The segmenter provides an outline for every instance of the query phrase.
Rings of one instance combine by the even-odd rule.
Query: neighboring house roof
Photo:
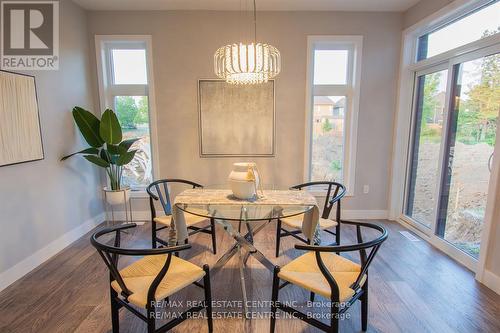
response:
[[[315,96],[314,99],[314,103],[317,105],[333,105],[337,107],[343,107],[345,104],[345,97],[340,99],[336,102],[335,102],[327,96]]]

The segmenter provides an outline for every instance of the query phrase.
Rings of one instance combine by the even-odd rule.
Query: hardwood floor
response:
[[[369,332],[500,332],[500,296],[475,281],[472,273],[424,241],[410,242],[398,232],[405,229],[397,223],[386,221],[378,221],[389,230],[389,238],[383,245],[370,269]],[[111,331],[107,268],[88,241],[90,233],[0,293],[0,333],[18,332],[90,332],[94,333]],[[218,254],[213,256],[209,235],[198,234],[190,239],[193,247],[180,256],[198,264],[208,263],[212,265],[234,242],[222,229],[218,228]],[[236,257],[217,275],[212,277],[212,294],[215,301],[241,301],[241,292]],[[235,317],[234,313],[241,313],[241,309],[229,306],[214,308],[216,318],[221,317],[226,309],[234,318],[215,319],[214,332],[269,332],[269,320],[265,318],[246,320]],[[249,298],[255,301],[269,301],[271,296],[271,273],[252,258],[248,261],[249,268],[246,273]],[[275,223],[272,223],[255,237],[256,245],[275,263],[281,265],[301,254],[293,249],[294,239],[289,237],[283,239],[280,258],[274,259]],[[137,247],[149,245],[149,224],[144,224],[123,237],[124,243]],[[276,332],[320,332],[297,319],[278,319]],[[120,310],[121,332],[146,332],[144,323],[125,310]],[[361,332],[359,302],[349,310],[350,318],[341,321],[341,332]],[[309,293],[295,286],[288,286],[280,292],[280,300],[298,300],[298,306],[305,307]],[[207,332],[207,325],[205,319],[198,318],[188,320],[177,327],[173,332]],[[192,286],[171,297],[172,301],[202,300],[202,290]],[[350,227],[345,226],[342,230],[343,243],[353,239],[354,233]],[[270,309],[255,307],[251,309],[256,317],[264,315]],[[319,315],[328,309],[317,307],[312,310]],[[325,239],[330,240],[328,234],[322,234]],[[327,301],[317,296],[317,301]]]

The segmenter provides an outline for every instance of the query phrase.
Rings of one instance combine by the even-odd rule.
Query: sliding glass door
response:
[[[489,231],[494,223],[495,200],[489,192],[496,192],[497,187],[496,181],[500,171],[500,147],[496,147],[500,111],[500,0],[468,1],[430,21],[422,21],[405,32],[400,80],[399,107],[394,156],[395,156],[391,214],[399,214],[400,220],[412,226],[414,231],[438,248],[473,271],[484,271],[484,260],[487,252],[485,244],[491,240]]]
[[[500,111],[500,55],[494,47],[491,51],[484,50],[472,54],[451,59],[448,63],[416,73],[413,112],[412,131],[409,150],[406,195],[404,214],[409,221],[422,231],[465,253],[475,259],[479,256],[482,226],[484,221],[493,154],[497,129],[497,121]]]
[[[408,216],[421,225],[430,228],[435,215],[435,204],[437,200],[437,189],[436,185],[439,180],[439,160],[440,148],[442,139],[447,77],[448,71],[445,69],[417,75],[416,82],[415,109],[413,123],[412,144],[413,148],[411,153],[408,186],[408,197],[405,211]]]
[[[490,175],[497,128],[497,121],[500,109],[500,54],[494,54],[454,65],[454,73],[448,130],[444,158],[445,162],[436,234],[473,257],[477,259],[479,254],[482,227],[484,220]]]

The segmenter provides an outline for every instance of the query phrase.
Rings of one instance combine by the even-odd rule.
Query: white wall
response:
[[[386,210],[388,203],[388,182],[390,171],[393,120],[395,107],[397,72],[400,48],[401,13],[301,12],[258,12],[258,39],[272,44],[280,50],[283,60],[282,71],[276,81],[277,154],[275,158],[199,158],[198,142],[197,79],[213,77],[213,54],[218,47],[239,40],[242,28],[250,30],[250,22],[242,26],[239,12],[195,11],[118,12],[102,11],[89,13],[89,38],[92,43],[96,34],[149,34],[153,36],[153,55],[158,116],[160,177],[184,177],[204,184],[224,183],[231,169],[231,163],[243,160],[257,161],[265,182],[278,184],[286,187],[303,181],[307,35],[360,35],[364,37],[357,155],[355,196],[345,201],[345,208],[351,210]],[[362,194],[363,184],[370,185],[370,194]]]
[[[483,283],[495,291],[500,295],[500,180],[498,176],[500,172],[500,165],[496,152],[498,152],[500,137],[497,137],[493,170],[490,182],[490,186],[494,189],[489,194],[489,200],[493,206],[491,221],[491,225],[487,225],[483,226],[480,262],[476,278]],[[488,220],[489,214],[487,213],[486,215]],[[482,257],[484,250],[484,258]]]
[[[43,143],[45,155],[44,160],[16,165],[0,167],[0,290],[10,282],[59,249],[61,244],[65,244],[80,234],[92,225],[94,217],[102,216],[103,209],[99,196],[99,174],[85,161],[75,159],[64,163],[59,161],[60,157],[83,146],[76,131],[70,111],[75,104],[91,108],[93,102],[89,70],[89,54],[86,12],[69,0],[60,1],[60,69],[56,71],[35,71],[27,73],[35,76],[38,96]]]

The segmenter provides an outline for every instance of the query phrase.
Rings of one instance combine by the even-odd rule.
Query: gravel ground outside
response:
[[[494,147],[484,143],[469,145],[457,142],[455,147],[448,207],[447,219],[445,231],[445,239],[474,256],[478,256],[481,232],[484,218],[490,172],[488,168],[488,162]],[[439,143],[426,142],[420,146],[419,163],[412,216],[420,221],[432,221],[435,202],[434,194],[437,187],[437,166],[439,155]]]

